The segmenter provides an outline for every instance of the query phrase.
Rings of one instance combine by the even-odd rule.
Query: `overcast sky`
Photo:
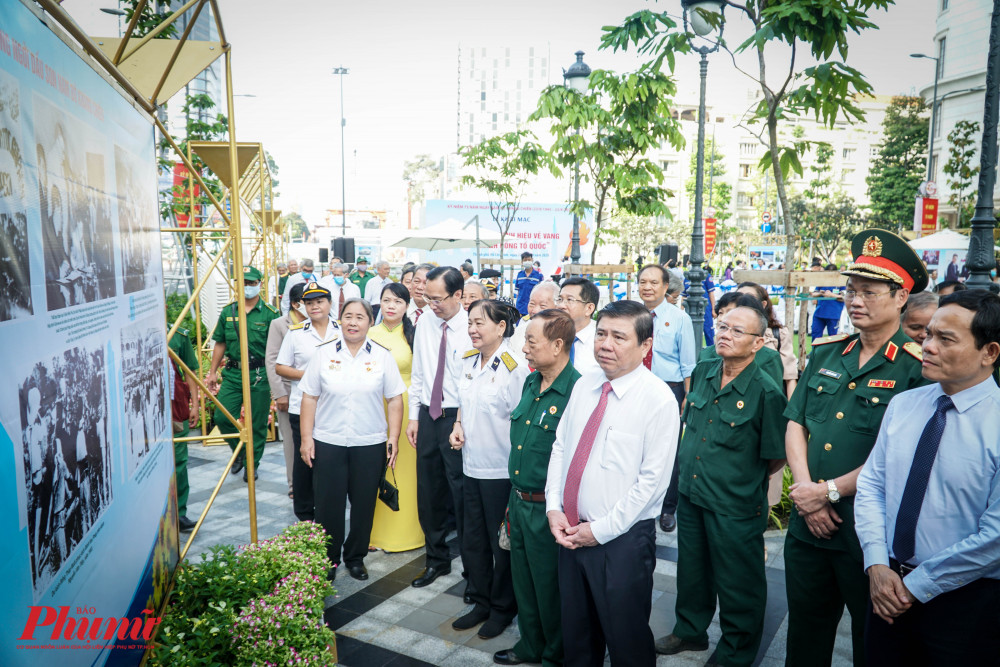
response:
[[[280,207],[287,211],[298,208],[309,223],[320,223],[324,209],[340,207],[339,79],[330,70],[340,64],[351,69],[345,80],[347,208],[398,208],[403,200],[402,161],[424,152],[437,157],[455,148],[458,46],[549,47],[555,77],[573,62],[576,49],[586,51],[585,61],[593,68],[634,69],[636,56],[598,50],[602,26],[617,23],[639,8],[680,14],[680,0],[663,2],[580,0],[570,3],[541,0],[509,0],[501,4],[435,0],[417,4],[411,0],[354,1],[302,0],[293,4],[261,0],[219,0],[227,37],[233,45],[234,92],[254,96],[237,98],[236,125],[238,140],[261,141],[280,165]],[[933,61],[910,59],[910,52],[931,51],[938,0],[898,0],[896,7],[870,17],[881,29],[851,38],[849,62],[863,71],[879,94],[913,94],[931,82]],[[737,72],[728,54],[710,56],[708,102],[729,109],[753,83]],[[92,35],[117,36],[117,22],[96,8],[114,5],[115,0],[65,0],[64,5]],[[697,55],[678,60],[679,102],[697,102],[698,82]],[[750,24],[729,10],[725,39],[734,46],[750,35]],[[776,52],[772,69],[776,74],[783,54]],[[738,64],[754,70],[755,59],[745,59]]]

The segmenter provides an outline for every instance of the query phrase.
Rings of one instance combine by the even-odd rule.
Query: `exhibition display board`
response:
[[[91,60],[49,28],[34,8],[15,0],[0,0],[0,345],[4,379],[0,391],[0,573],[5,588],[0,605],[0,665],[110,665],[139,663],[177,557],[178,545],[169,408],[170,388],[156,190],[156,166],[152,120],[91,65]]]

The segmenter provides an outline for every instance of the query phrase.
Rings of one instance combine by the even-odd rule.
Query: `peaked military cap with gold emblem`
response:
[[[880,229],[868,229],[859,233],[852,239],[851,250],[855,260],[840,274],[850,276],[892,282],[912,292],[924,291],[928,283],[928,274],[918,255],[904,239],[891,232]]]
[[[331,298],[331,292],[326,288],[311,280],[306,286],[302,294],[302,300],[307,300],[319,298]]]
[[[243,277],[244,281],[261,281],[262,275],[259,270],[252,266],[248,265],[243,267]]]

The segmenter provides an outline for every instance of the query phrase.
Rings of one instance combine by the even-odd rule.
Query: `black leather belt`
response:
[[[904,577],[915,570],[918,566],[911,566],[901,563],[894,559],[890,558],[889,568],[901,576],[899,577]]]
[[[264,360],[254,360],[252,359],[247,366],[250,370],[256,370],[264,367]],[[240,369],[241,365],[239,361],[235,361],[227,358],[226,367],[228,369]]]

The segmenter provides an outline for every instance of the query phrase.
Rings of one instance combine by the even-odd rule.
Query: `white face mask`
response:
[[[531,262],[524,262],[522,266],[525,272],[528,272],[532,270],[533,266]]]
[[[245,286],[244,289],[245,299],[252,299],[258,296],[260,291],[260,285],[254,286]]]

